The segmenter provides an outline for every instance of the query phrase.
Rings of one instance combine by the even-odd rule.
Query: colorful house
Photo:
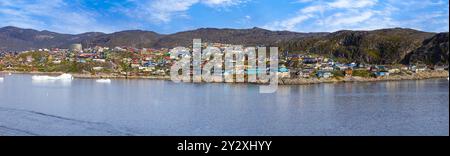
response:
[[[380,72],[375,72],[376,77],[382,77],[389,76],[389,72],[383,71],[378,71]]]
[[[316,74],[317,77],[322,78],[329,78],[333,76],[334,75],[330,72],[326,71],[318,71]]]

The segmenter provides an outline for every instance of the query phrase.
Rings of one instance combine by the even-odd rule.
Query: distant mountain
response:
[[[423,32],[410,29],[394,28],[396,29],[385,29],[370,31],[340,31],[326,35],[327,36],[305,38],[297,40],[291,40],[279,44],[280,49],[284,51],[289,51],[292,53],[301,53],[299,52],[307,53],[320,54],[336,58],[342,61],[355,61],[359,63],[390,64],[401,63],[407,55],[421,46],[423,41],[435,35],[434,33]]]
[[[78,43],[88,39],[94,37],[101,35],[105,35],[102,33],[94,32],[79,34],[77,35],[63,34],[47,31],[39,31],[31,29],[24,29],[8,26],[10,27],[6,27],[0,28],[0,51],[15,51],[28,50],[42,48],[64,47],[68,47],[71,43]]]
[[[38,31],[30,29],[24,29],[13,27],[0,28],[0,42],[0,50],[24,50],[48,47],[52,47],[67,48],[70,44],[77,43],[82,43],[85,47],[100,46],[106,46],[110,47],[121,46],[127,46],[140,48],[149,47],[160,48],[165,47],[169,48],[177,46],[191,46],[193,38],[200,38],[205,42],[213,42],[248,45],[273,45],[279,42],[292,39],[315,36],[322,36],[328,33],[301,33],[285,31],[271,31],[259,28],[247,29],[225,29],[203,28],[195,30],[166,35],[150,31],[133,30],[117,32],[109,34],[99,33],[87,33],[75,35],[62,34],[46,31]]]
[[[0,51],[18,51],[42,48],[50,48],[54,47],[65,48],[74,43],[82,43],[84,47],[103,46],[111,47],[122,46],[126,46],[140,48],[161,48],[163,47],[170,48],[178,46],[191,46],[193,38],[201,38],[203,42],[213,42],[251,46],[256,46],[260,45],[269,46],[278,46],[282,52],[289,51],[290,54],[301,53],[308,53],[325,55],[343,61],[356,61],[362,63],[387,64],[398,63],[422,62],[430,64],[448,64],[448,33],[437,34],[409,29],[396,28],[392,29],[385,29],[370,31],[351,31],[345,30],[332,33],[304,33],[285,31],[272,31],[259,28],[245,29],[227,29],[205,28],[171,34],[160,34],[151,31],[133,30],[117,32],[109,34],[92,32],[74,35],[68,34],[63,34],[47,31],[40,31],[29,29],[23,29],[15,27],[4,27],[0,29]]]
[[[139,48],[148,47],[160,48],[165,47],[187,46],[191,46],[193,38],[201,38],[203,42],[226,43],[230,44],[251,45],[274,45],[275,43],[296,38],[300,38],[314,36],[320,36],[327,33],[300,33],[284,31],[271,31],[259,28],[247,29],[226,29],[204,28],[195,30],[182,32],[172,34],[164,35],[149,31],[142,31],[138,30],[130,31],[125,31],[102,35],[85,41],[85,44],[91,46],[95,45],[108,46],[130,46]]]
[[[284,31],[272,31],[259,28],[256,27],[251,29],[227,29],[205,28],[189,31],[181,32],[165,36],[159,39],[159,41],[152,46],[159,47],[168,47],[183,46],[192,45],[192,38],[201,38],[203,42],[209,42],[222,43],[242,45],[252,46],[261,45],[275,45],[276,43],[293,39],[300,38],[316,36],[322,36],[329,33],[303,33]]]
[[[90,47],[97,46],[104,46],[109,47],[124,46],[142,48],[147,47],[153,47],[153,46],[163,35],[153,32],[149,31],[133,30],[128,30],[130,31],[125,31],[117,32],[110,34],[105,34],[86,39],[81,42],[84,46]]]

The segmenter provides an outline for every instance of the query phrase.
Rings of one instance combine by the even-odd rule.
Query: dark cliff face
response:
[[[406,64],[415,63],[423,64],[442,65],[448,65],[449,63],[449,33],[440,33],[438,34],[437,34],[431,38],[424,40],[422,46],[421,46],[412,52],[407,56],[406,56],[404,61],[402,61]]]
[[[398,28],[394,29],[387,29],[371,31],[341,31],[333,33],[323,37],[309,38],[295,41],[290,41],[280,44],[281,49],[291,51],[294,53],[309,53],[320,54],[335,58],[345,62],[355,61],[361,63],[384,64],[392,64],[399,63],[411,52],[418,48],[425,39],[433,36],[433,33],[429,33],[408,29],[401,29]]]

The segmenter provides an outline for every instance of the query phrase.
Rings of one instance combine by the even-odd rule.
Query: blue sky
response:
[[[432,32],[449,32],[449,0],[443,0],[121,0],[30,0],[0,0],[0,27],[7,26],[13,26],[43,30],[48,30],[63,33],[79,33],[95,31],[108,33],[123,30],[138,29],[154,31],[160,33],[170,33],[207,27],[224,28],[246,28],[259,27],[274,30],[286,30],[302,32],[331,32],[344,29],[351,30],[370,30],[384,28],[403,27]]]

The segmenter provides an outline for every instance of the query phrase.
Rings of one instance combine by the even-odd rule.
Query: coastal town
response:
[[[176,155],[243,154],[306,153],[305,149],[317,153],[326,150],[334,154],[338,151],[349,153],[359,150],[385,152],[396,148],[403,153],[421,150],[428,153],[441,149],[440,140],[427,139],[413,140],[406,136],[449,136],[449,87],[449,49],[450,45],[449,0],[214,0],[0,0],[0,143],[5,143],[2,149],[24,149],[30,151],[82,151],[83,149],[130,153],[172,153]],[[89,136],[124,136],[117,140],[106,138],[105,142],[88,140]],[[364,139],[348,140],[332,136],[375,136],[364,143]],[[22,139],[15,140],[14,136],[37,136],[35,142]],[[64,143],[64,136],[79,136],[84,139],[71,139]],[[58,140],[40,141],[46,136],[57,136]],[[376,137],[393,136],[394,140]],[[406,138],[404,144],[396,139]],[[331,136],[331,140],[320,136]]]
[[[189,57],[189,55],[181,55],[178,57],[170,57],[173,49],[165,48],[156,49],[148,48],[116,47],[104,47],[98,46],[85,48],[80,44],[73,44],[66,49],[52,48],[18,52],[0,52],[0,71],[4,72],[44,74],[53,74],[70,73],[79,78],[138,78],[161,79],[169,79],[171,66],[182,57]],[[388,80],[416,79],[437,78],[444,78],[448,77],[448,66],[432,66],[424,64],[418,64],[404,65],[400,64],[390,65],[383,65],[367,64],[355,62],[339,62],[338,59],[307,53],[298,53],[292,54],[288,52],[282,52],[279,56],[279,65],[278,76],[282,83],[287,84],[297,84],[348,81],[365,81]],[[222,53],[226,47],[238,46],[243,47],[240,45],[234,45],[218,43],[203,43],[201,48],[214,47],[221,49]],[[246,73],[235,73],[237,74],[257,74],[259,71],[246,70],[251,68],[248,63],[241,67],[235,66]],[[203,60],[203,66],[207,60]]]

